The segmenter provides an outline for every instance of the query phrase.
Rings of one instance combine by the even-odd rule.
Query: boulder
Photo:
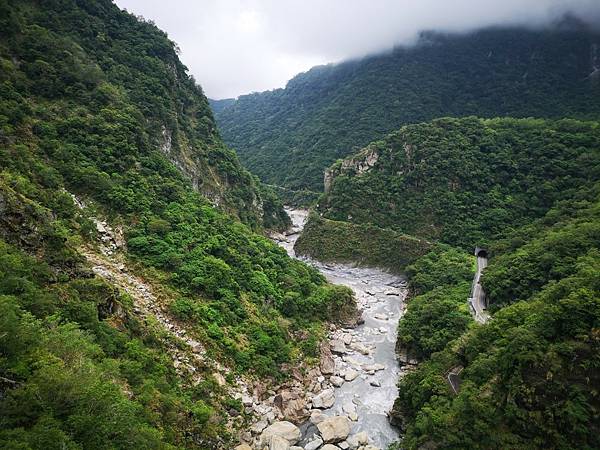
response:
[[[284,390],[275,396],[274,403],[280,410],[285,418],[290,421],[298,423],[307,418],[309,414],[306,405],[306,400],[300,396],[300,392],[293,390]]]
[[[371,372],[381,371],[380,370],[385,370],[385,366],[382,364],[377,363],[373,364],[366,364],[361,367],[366,371]]]
[[[332,356],[331,351],[328,345],[324,343],[320,348],[320,369],[322,374],[329,375],[333,374],[335,370],[335,362]]]
[[[300,440],[301,434],[300,429],[295,425],[287,421],[278,421],[267,427],[262,433],[260,438],[261,448],[263,446],[270,445],[273,436],[281,437],[288,442],[288,446],[295,444]]]
[[[343,354],[347,353],[347,349],[346,346],[343,341],[338,339],[333,339],[335,340],[330,341],[331,352],[334,353],[339,354]]]
[[[235,447],[234,450],[252,450],[252,448],[247,444],[243,443]]]
[[[344,381],[344,379],[338,376],[331,376],[329,380],[332,385],[336,387],[339,387],[343,385]]]
[[[361,431],[361,432],[355,434],[347,438],[347,444],[348,442],[350,450],[355,450],[364,445],[368,445],[368,436],[366,432],[365,431]]]
[[[354,342],[350,344],[350,348],[364,355],[369,355],[370,351],[366,346],[362,344],[357,342]]]
[[[317,424],[322,422],[323,421],[328,417],[323,414],[323,413],[317,410],[315,410],[311,412],[310,419],[309,419],[312,424],[317,425]]]
[[[315,437],[315,439],[314,439],[309,442],[304,446],[304,450],[315,450],[320,449],[323,444],[323,440],[319,437]]]
[[[326,389],[312,399],[312,403],[314,408],[323,409],[327,409],[333,406],[335,400],[334,393],[333,389]]]
[[[319,450],[340,450],[340,448],[334,445],[331,444],[327,444],[320,448],[322,449]]]
[[[250,431],[254,434],[259,434],[263,432],[267,427],[269,423],[265,420],[260,420],[254,424],[250,427]]]
[[[343,357],[343,360],[350,365],[355,367],[357,368],[361,368],[362,364],[361,362],[350,356],[347,356],[347,355]]]
[[[275,435],[274,435],[269,438],[269,443],[268,450],[290,450],[290,442],[282,437]]]
[[[357,378],[359,374],[356,370],[352,369],[347,369],[344,376],[345,381],[350,382]]]
[[[241,401],[243,405],[248,407],[253,405],[254,402],[252,397],[246,394],[243,394],[241,398]]]
[[[350,422],[348,418],[343,416],[336,416],[334,417],[330,417],[317,425],[319,431],[324,442],[329,443],[334,443],[342,441],[346,439],[350,432]]]

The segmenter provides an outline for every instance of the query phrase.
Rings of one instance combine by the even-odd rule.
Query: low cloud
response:
[[[241,94],[281,87],[294,75],[315,65],[348,59],[388,49],[398,44],[412,43],[421,30],[468,31],[485,26],[514,24],[540,27],[550,23],[568,12],[589,21],[600,22],[600,0],[288,0],[171,0],[115,0],[119,6],[153,21],[171,37],[182,49],[181,58],[210,98],[234,97]]]

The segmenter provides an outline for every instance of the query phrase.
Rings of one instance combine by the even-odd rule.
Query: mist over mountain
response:
[[[570,17],[553,28],[538,30],[516,27],[493,27],[467,34],[422,33],[416,46],[397,47],[392,51],[334,65],[316,67],[295,77],[282,89],[243,96],[214,111],[223,139],[237,151],[243,163],[266,182],[294,189],[323,190],[323,170],[335,161],[406,123],[415,123],[443,116],[465,116],[560,117],[595,118],[600,112],[600,86],[598,82],[600,53],[600,34]]]
[[[106,0],[0,0],[0,448],[14,450],[245,450],[600,449],[600,33],[594,24],[600,8],[596,0],[319,1],[241,0],[176,1]],[[203,92],[242,92],[259,82],[269,89],[293,68],[296,74],[285,88],[211,101]]]

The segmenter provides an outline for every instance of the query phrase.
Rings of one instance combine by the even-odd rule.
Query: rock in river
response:
[[[329,443],[333,443],[342,441],[346,439],[350,432],[350,422],[347,417],[341,416],[336,416],[334,417],[330,417],[317,425],[319,431],[324,442]]]
[[[334,389],[326,389],[312,399],[312,403],[314,408],[325,409],[331,408],[335,402]]]
[[[291,445],[297,443],[301,437],[301,433],[299,428],[290,422],[284,421],[275,422],[264,430],[261,435],[260,441],[262,446],[270,445],[271,439],[274,436],[280,437],[286,440]]]

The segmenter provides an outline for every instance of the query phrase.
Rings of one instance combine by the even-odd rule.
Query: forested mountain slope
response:
[[[0,0],[0,447],[8,449],[232,448],[235,430],[248,419],[240,401],[233,398],[240,376],[260,375],[263,382],[285,378],[285,364],[299,367],[317,353],[318,338],[324,333],[323,320],[340,318],[354,302],[347,290],[330,286],[315,270],[288,257],[284,251],[251,229],[282,225],[287,218],[271,194],[260,194],[258,185],[219,138],[206,99],[178,59],[174,44],[157,28],[122,11],[109,0]]]
[[[429,276],[437,287],[425,287],[428,298],[417,297],[410,302],[406,317],[400,323],[399,346],[410,345],[412,351],[426,350],[418,356],[428,358],[401,380],[393,415],[405,432],[400,448],[542,449],[593,449],[599,447],[600,401],[599,394],[600,345],[598,333],[600,326],[600,192],[597,184],[581,189],[569,201],[559,202],[542,218],[527,226],[511,232],[490,247],[492,258],[482,278],[494,315],[486,325],[469,324],[452,302],[457,300],[462,306],[469,287],[457,298],[451,294],[460,288],[459,279],[449,284],[438,275],[455,273],[456,266],[444,266],[444,258]],[[448,371],[460,369],[461,386],[456,395],[446,381]]]
[[[378,265],[401,262],[413,294],[399,323],[397,348],[401,362],[420,360],[419,366],[402,378],[392,417],[405,433],[397,448],[489,449],[598,448],[599,390],[600,264],[600,126],[594,121],[523,119],[481,119],[472,117],[437,119],[426,123],[406,126],[332,166],[327,172],[326,190],[298,243],[298,251],[311,255],[327,255],[330,261],[362,253],[354,248],[387,239],[391,249],[417,238],[428,243],[416,257],[402,249],[401,255],[414,257],[411,263],[388,254],[369,256]],[[472,321],[468,306],[473,270],[472,249],[476,246],[487,246],[490,258],[482,280],[492,318],[483,326]],[[447,376],[452,370],[461,380],[457,393],[450,387]],[[363,245],[352,239],[352,234],[368,230]],[[340,230],[355,230],[339,241]]]
[[[483,246],[510,227],[522,226],[541,216],[559,200],[568,198],[582,186],[600,179],[600,128],[597,122],[583,122],[567,119],[555,121],[532,119],[480,119],[472,117],[463,119],[443,118],[420,124],[408,125],[365,148],[356,154],[333,165],[326,173],[326,191],[317,208],[327,218],[358,223],[369,223],[426,239],[437,240],[470,250],[477,245]]]
[[[285,89],[241,96],[234,103],[230,100],[214,103],[217,121],[225,141],[236,150],[245,166],[269,183],[296,189],[307,188],[321,192],[323,170],[334,162],[407,123],[416,123],[439,117],[475,115],[485,117],[598,118],[600,111],[600,35],[568,18],[552,29],[534,31],[518,28],[491,28],[464,35],[423,34],[415,46],[396,48],[391,52],[333,65],[316,67],[290,80]]]

